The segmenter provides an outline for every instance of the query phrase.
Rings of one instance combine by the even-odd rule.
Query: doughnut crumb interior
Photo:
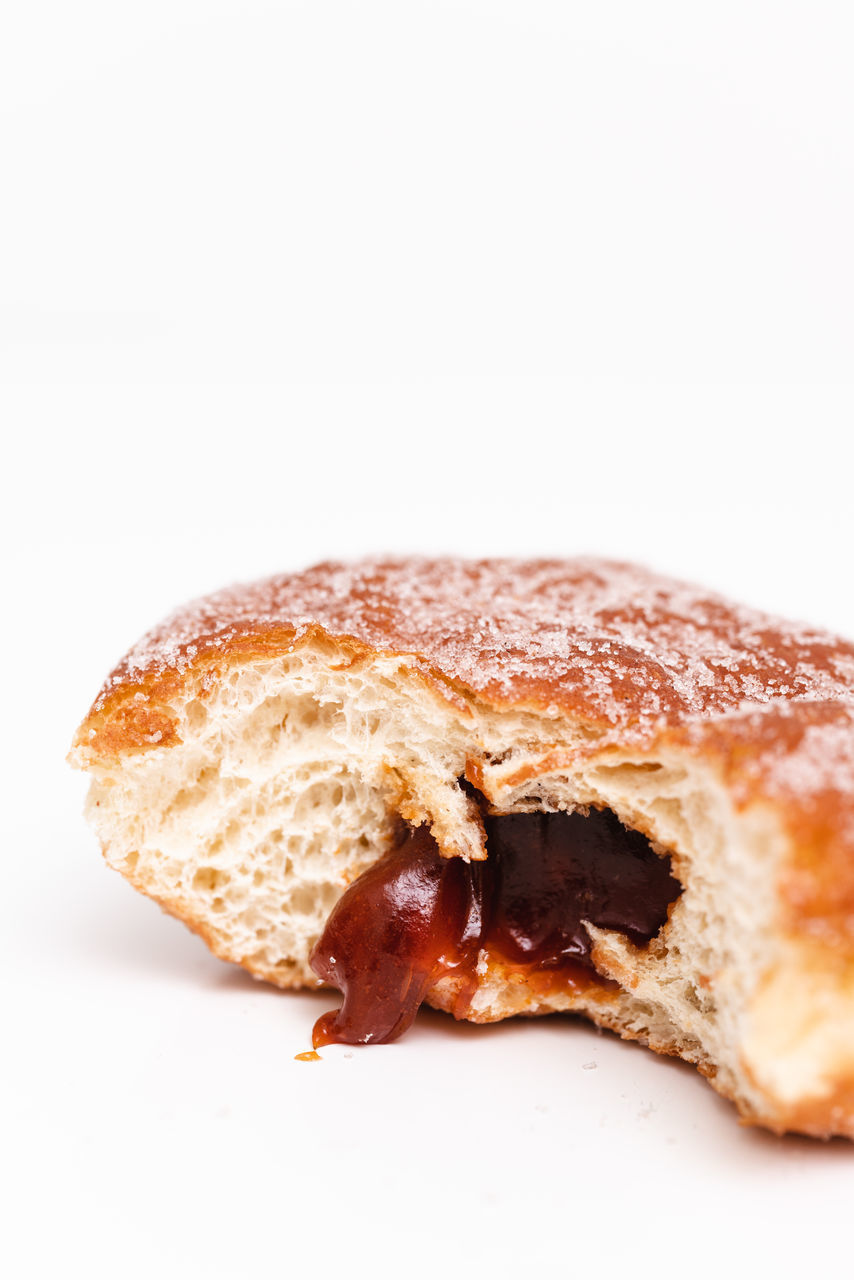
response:
[[[314,1040],[383,1041],[404,1033],[422,1002],[476,1022],[566,1010],[696,1066],[749,1123],[822,1137],[854,1135],[854,645],[807,626],[773,618],[632,565],[592,560],[385,560],[328,564],[217,593],[177,611],[133,648],[107,680],[75,738],[70,758],[92,775],[87,810],[110,865],[202,936],[216,954],[283,988],[338,986],[345,1004],[318,1023]]]

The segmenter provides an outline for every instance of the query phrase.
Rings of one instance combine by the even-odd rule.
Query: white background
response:
[[[80,815],[85,783],[62,762],[74,728],[118,655],[172,605],[231,580],[370,551],[601,553],[642,560],[764,606],[854,634],[851,582],[854,295],[854,19],[847,3],[571,3],[150,0],[146,4],[30,1],[3,7],[0,34],[0,404],[3,432],[4,715],[3,998],[3,1254],[10,1277],[414,1276],[836,1273],[849,1257],[854,1148],[746,1131],[694,1072],[562,1019],[471,1029],[430,1013],[394,1048],[324,1051],[322,1063],[294,1062],[329,997],[280,995],[229,969],[105,868]]]

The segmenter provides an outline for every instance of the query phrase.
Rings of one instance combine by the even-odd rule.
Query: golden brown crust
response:
[[[317,630],[348,640],[355,650],[415,654],[444,681],[485,696],[493,705],[563,710],[594,725],[611,726],[636,735],[772,700],[851,699],[854,686],[854,646],[805,626],[783,622],[726,602],[706,592],[629,565],[598,561],[515,561],[391,560],[321,565],[307,571],[223,591],[182,608],[146,636],[121,662],[103,687],[92,711],[100,710],[119,690],[138,687],[142,678],[184,671],[201,656],[274,653]]]
[[[569,714],[589,732],[591,749],[648,750],[674,744],[717,764],[739,804],[769,802],[792,837],[793,858],[780,890],[789,925],[854,955],[854,645],[802,625],[777,620],[633,566],[593,560],[531,561],[386,560],[349,565],[330,564],[217,593],[180,610],[141,641],[112,672],[75,740],[91,756],[109,758],[178,741],[171,704],[191,680],[197,697],[215,684],[224,666],[279,655],[305,644],[326,644],[336,663],[352,664],[378,653],[407,655],[423,679],[459,708],[478,698],[493,708],[529,709],[547,715]]]
[[[743,1123],[758,1123],[776,1130],[779,1134],[793,1132],[824,1139],[839,1137],[854,1139],[854,1078],[849,1077],[837,1083],[832,1095],[828,1098],[814,1099],[786,1108],[783,1119],[775,1126],[764,1116],[757,1120],[745,1119]]]

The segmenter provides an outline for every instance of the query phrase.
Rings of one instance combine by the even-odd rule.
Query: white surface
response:
[[[171,605],[229,580],[365,551],[598,552],[642,559],[762,605],[854,634],[850,568],[854,311],[852,13],[846,4],[380,4],[153,1],[146,5],[30,3],[4,11],[0,56],[0,256],[0,393],[4,435],[4,985],[2,1258],[11,1277],[332,1275],[596,1274],[762,1274],[838,1268],[848,1255],[854,1148],[747,1132],[695,1073],[564,1020],[470,1029],[429,1014],[394,1048],[324,1051],[322,1063],[294,1062],[327,998],[268,992],[228,968],[105,869],[79,815],[85,783],[62,763],[73,730],[113,660]]]

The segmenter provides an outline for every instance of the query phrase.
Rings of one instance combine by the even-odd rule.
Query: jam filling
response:
[[[339,900],[310,959],[315,974],[344,992],[343,1006],[319,1019],[314,1028],[313,1047],[329,1043],[380,1043],[394,1040],[408,1029],[431,986],[448,975],[460,977],[460,1005],[465,1008],[477,984],[476,967],[480,950],[527,976],[546,973],[571,985],[603,983],[591,961],[592,943],[584,922],[622,933],[638,946],[647,943],[658,933],[681,889],[666,856],[658,856],[642,833],[626,828],[610,810],[490,815],[483,798],[474,793],[481,806],[486,838],[487,860],[468,863],[457,857],[443,858],[427,827],[411,828],[394,850],[355,881]]]

